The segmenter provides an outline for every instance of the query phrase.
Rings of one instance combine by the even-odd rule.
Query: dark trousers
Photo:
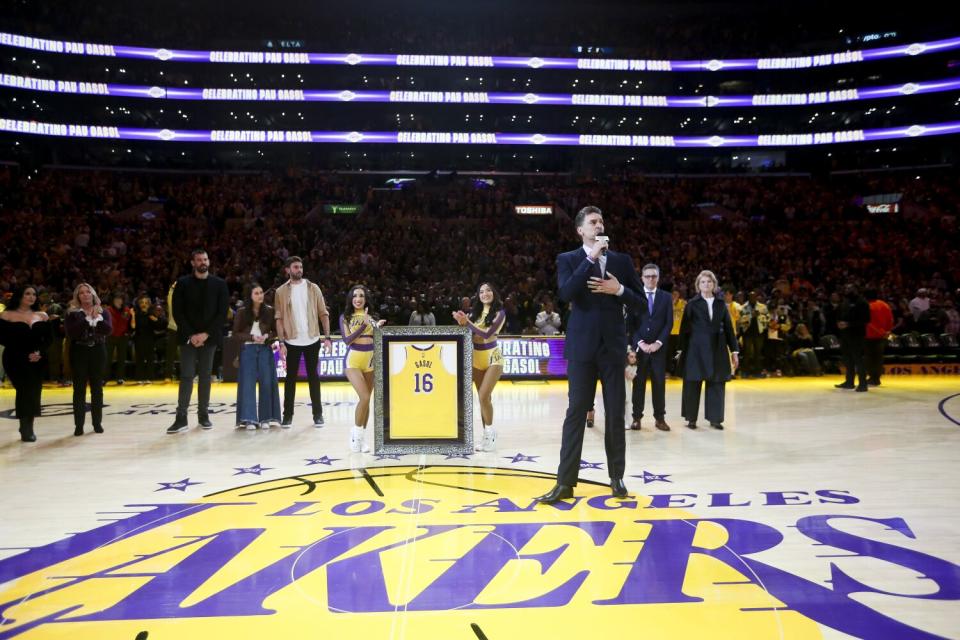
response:
[[[203,347],[198,348],[188,344],[180,344],[180,376],[177,415],[181,420],[186,420],[188,408],[191,400],[194,375],[198,376],[198,416],[207,418],[211,387],[211,376],[213,360],[217,345],[208,341]]]
[[[164,377],[165,355],[167,348],[167,341],[165,332],[162,334],[158,334],[154,336],[154,346],[153,359],[155,364],[154,371],[154,375],[162,379]]]
[[[62,364],[64,379],[69,381],[72,377],[72,367],[70,363],[69,351],[72,341],[68,338],[63,339],[62,347],[61,360]]]
[[[647,354],[641,351],[637,351],[637,374],[632,383],[632,392],[633,418],[638,419],[642,418],[645,406],[646,381],[649,377],[651,384],[653,414],[656,419],[663,419],[665,415],[665,394],[667,350],[662,348],[652,354]]]
[[[667,352],[667,364],[668,370],[671,375],[678,375],[676,360],[677,354],[680,349],[680,336],[678,335],[671,334],[668,339]]]
[[[563,425],[560,461],[557,474],[558,484],[574,487],[577,483],[581,458],[586,415],[593,405],[597,381],[601,381],[605,415],[605,428],[604,439],[609,475],[611,479],[622,479],[625,467],[625,423],[624,419],[625,399],[625,383],[622,358],[598,358],[592,361],[572,361],[568,363],[568,407]]]
[[[842,359],[846,370],[846,376],[845,383],[850,385],[854,384],[855,374],[859,379],[859,386],[866,386],[866,372],[864,352],[866,339],[859,337],[840,336],[840,338]]]
[[[764,348],[765,336],[759,332],[755,334],[745,334],[743,337],[743,374],[746,376],[756,376],[760,374],[763,368],[764,356]]]
[[[49,380],[54,381],[61,381],[65,379],[63,362],[64,346],[64,338],[55,336],[47,351],[47,359],[49,370],[48,372]]]
[[[26,354],[13,354],[8,347],[3,354],[3,365],[7,376],[15,388],[15,410],[19,423],[21,433],[27,435],[33,434],[33,425],[35,417],[40,416],[41,408],[41,398],[44,368],[43,360],[35,363],[28,362]]]
[[[787,357],[788,346],[784,340],[767,338],[764,349],[766,353],[766,368],[768,371],[781,370],[788,368],[789,364]]]
[[[322,410],[320,380],[318,371],[319,351],[323,342],[319,341],[307,346],[297,346],[285,343],[287,352],[286,365],[287,374],[284,384],[284,397],[283,416],[284,420],[292,419],[294,412],[296,385],[301,357],[305,358],[309,390],[312,405],[313,419],[322,418]]]
[[[126,336],[111,336],[107,338],[107,360],[110,366],[110,374],[113,379],[120,380],[125,378],[127,357],[129,344],[129,338]]]
[[[223,351],[222,346],[218,346],[215,352],[214,358],[212,366],[212,370],[219,380],[222,380],[222,367]]]
[[[682,417],[689,422],[696,422],[698,418],[702,386],[706,381],[706,394],[704,406],[704,416],[710,423],[720,423],[724,422],[725,398],[725,381],[701,380],[688,380],[684,379],[682,390]]]
[[[794,372],[795,374],[804,375],[811,375],[818,376],[822,375],[822,369],[816,355],[815,350],[808,348],[801,348],[794,351],[792,355]]]
[[[69,355],[70,362],[73,373],[73,413],[75,426],[82,428],[85,422],[86,404],[86,389],[89,384],[91,400],[90,406],[93,426],[102,427],[103,401],[103,383],[107,357],[104,343],[91,346],[71,344]]]
[[[154,375],[156,366],[155,357],[155,347],[153,335],[143,338],[136,338],[134,343],[135,359],[135,376],[138,381],[146,381],[152,379]]]
[[[865,342],[865,366],[866,376],[869,383],[879,383],[883,372],[883,359],[886,343],[886,339],[867,339]]]
[[[166,336],[166,344],[164,368],[164,377],[168,379],[174,378],[176,360],[179,342],[177,331],[168,329]]]

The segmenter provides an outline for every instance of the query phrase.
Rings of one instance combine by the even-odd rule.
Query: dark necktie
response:
[[[599,260],[596,260],[592,265],[590,269],[589,276],[591,277],[602,278],[602,272],[600,267]]]
[[[652,316],[654,304],[654,292],[647,292],[648,300],[648,313]]]

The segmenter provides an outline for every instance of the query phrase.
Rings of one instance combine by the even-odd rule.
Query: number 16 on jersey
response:
[[[433,389],[433,375],[430,373],[421,374],[417,372],[414,376],[415,387],[413,392],[418,393],[430,393]]]

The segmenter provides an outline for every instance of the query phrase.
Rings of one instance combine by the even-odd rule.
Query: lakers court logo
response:
[[[915,549],[915,535],[903,518],[843,515],[844,500],[823,500],[784,526],[731,517],[698,517],[681,508],[659,506],[645,495],[617,501],[602,484],[581,483],[574,502],[539,506],[531,499],[553,485],[552,474],[512,469],[446,466],[397,466],[293,476],[223,491],[191,503],[132,505],[133,514],[60,541],[0,559],[0,638],[83,638],[131,640],[145,630],[151,639],[482,638],[656,637],[661,638],[818,638],[828,632],[863,638],[937,638],[923,627],[922,604],[955,608],[960,597],[960,567]],[[855,558],[857,563],[839,565],[838,558]]]

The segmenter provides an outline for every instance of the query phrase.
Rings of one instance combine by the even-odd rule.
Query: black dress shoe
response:
[[[208,416],[204,415],[198,416],[198,423],[201,428],[205,430],[213,429],[213,425]]]
[[[688,421],[686,425],[688,428],[693,429],[697,429],[697,425],[695,421]]]
[[[842,389],[855,389],[854,384],[845,382],[843,383],[837,384],[836,383],[835,388]]]
[[[561,500],[573,498],[573,488],[565,485],[556,484],[549,492],[536,498],[537,501],[544,504],[551,504]]]
[[[175,434],[186,431],[189,429],[187,422],[186,417],[178,415],[175,420],[175,421],[166,431],[167,434]]]
[[[861,385],[856,387],[855,391],[858,392],[867,392],[869,388],[865,385]]]
[[[104,429],[103,429],[102,425],[94,425],[93,430],[94,428],[94,432],[100,434],[104,433]]]
[[[710,425],[713,428],[719,430],[723,430],[724,428],[722,424],[723,423],[715,422],[711,422]]]
[[[82,436],[84,433],[84,428],[81,426],[77,426],[76,428],[75,426],[74,436]]]
[[[627,497],[628,493],[622,478],[616,478],[611,480],[610,484],[613,496],[619,498],[623,498]]]
[[[21,440],[24,442],[35,442],[37,439],[35,433],[25,433],[21,432]]]

